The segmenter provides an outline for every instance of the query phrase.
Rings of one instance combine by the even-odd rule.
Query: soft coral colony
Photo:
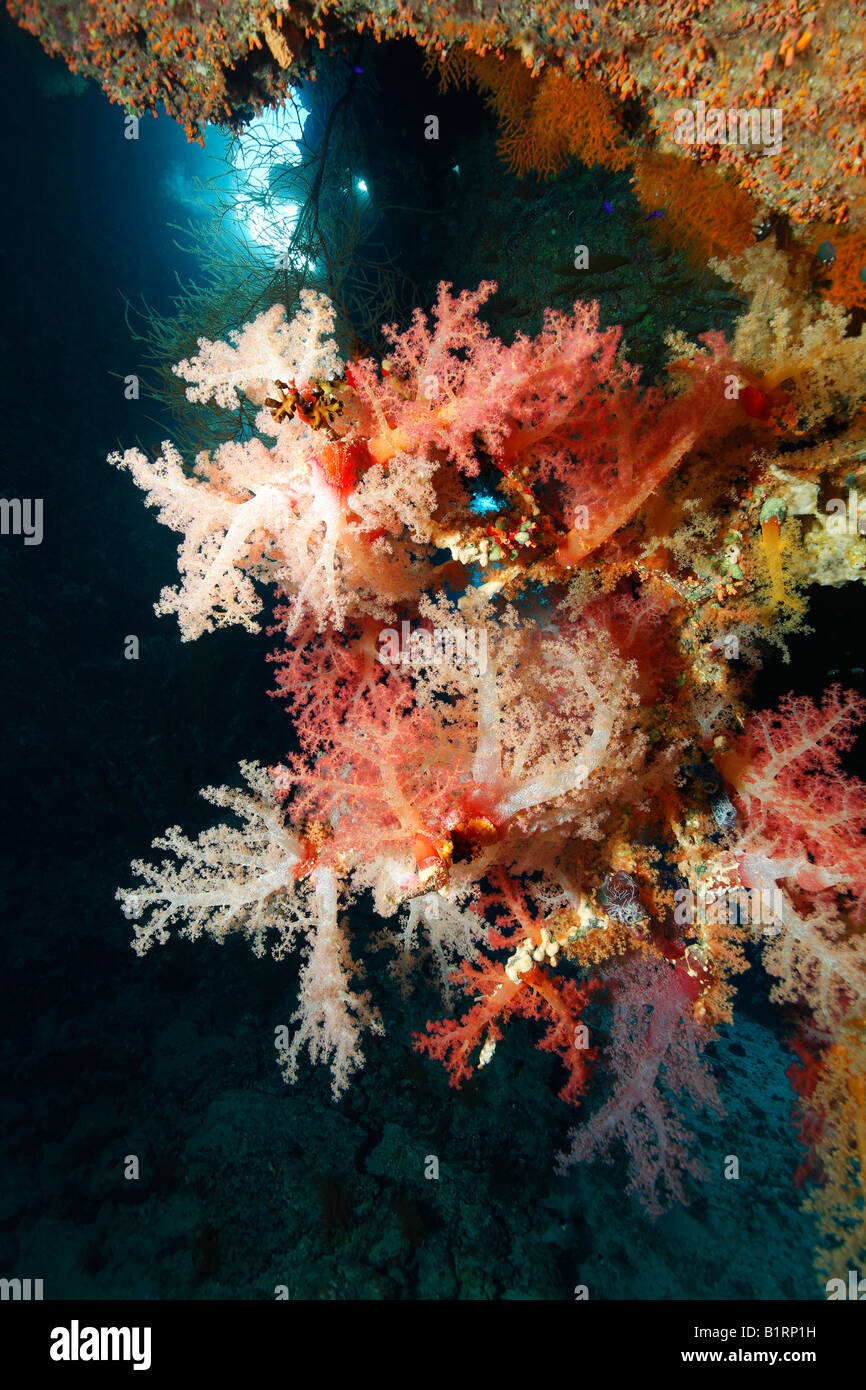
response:
[[[831,534],[817,510],[818,482],[861,468],[855,430],[827,445],[841,400],[855,422],[866,403],[865,341],[847,336],[845,315],[791,285],[781,253],[761,244],[724,270],[753,295],[731,345],[715,333],[698,345],[672,340],[669,388],[645,388],[622,354],[618,329],[601,330],[595,304],[546,314],[541,334],[504,345],[480,318],[493,284],[456,295],[443,283],[431,315],[387,330],[388,358],[342,361],[329,300],[306,290],[293,319],[277,308],[176,366],[191,400],[235,409],[242,397],[258,411],[255,437],[199,454],[190,470],[169,443],[154,462],[135,449],[118,456],[166,524],[182,533],[179,586],[163,590],[157,611],[176,614],[185,641],[228,624],[261,625],[263,582],[276,588],[276,692],[292,715],[296,750],[275,767],[242,764],[243,789],[209,788],[202,794],[235,817],[189,840],[177,826],[155,843],[171,857],[133,865],[137,883],[119,894],[141,954],[171,934],[248,937],[255,951],[303,957],[295,1031],[280,1053],[289,1080],[303,1057],[330,1064],[336,1097],[363,1063],[363,1034],[383,1030],[373,990],[360,988],[347,907],[369,894],[403,977],[430,961],[440,977],[446,1008],[414,1045],[447,1067],[454,1085],[490,1063],[511,1018],[531,1018],[539,1046],[559,1056],[564,1101],[580,1106],[596,1069],[607,1070],[611,1095],[574,1129],[560,1163],[626,1152],[630,1187],[653,1213],[687,1196],[690,1179],[704,1175],[676,1102],[721,1108],[704,1047],[732,1017],[733,992],[754,941],[800,1036],[800,1091],[825,1197],[820,1209],[828,1271],[860,1258],[866,1233],[863,1084],[866,788],[841,770],[865,702],[835,686],[818,703],[790,696],[775,712],[746,709],[748,662],[803,623],[805,586],[857,575],[863,538]]]

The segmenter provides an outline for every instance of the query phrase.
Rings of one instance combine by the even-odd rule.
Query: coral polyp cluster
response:
[[[802,1103],[821,1109],[810,1131],[827,1178],[825,1268],[860,1251],[866,1231],[860,1149],[866,970],[866,788],[842,770],[865,704],[835,684],[820,702],[790,697],[775,711],[749,709],[750,668],[805,623],[807,585],[856,576],[864,562],[862,534],[837,535],[818,497],[859,477],[864,449],[836,424],[841,401],[854,422],[866,406],[863,338],[849,336],[846,316],[791,279],[785,256],[762,244],[718,267],[752,300],[730,343],[716,332],[699,344],[672,337],[666,387],[648,387],[624,357],[618,329],[600,329],[596,305],[546,313],[541,333],[501,342],[481,317],[494,284],[456,295],[443,283],[432,313],[386,329],[388,357],[345,361],[335,340],[333,306],[309,290],[292,316],[277,307],[177,366],[192,401],[251,412],[255,434],[186,463],[169,443],[155,462],[136,449],[118,456],[166,524],[182,533],[179,587],[164,590],[157,611],[176,614],[185,640],[227,625],[261,626],[264,587],[275,590],[275,692],[292,716],[291,750],[268,767],[244,763],[245,789],[208,789],[204,795],[237,818],[190,839],[175,828],[156,844],[173,857],[134,865],[138,883],[119,894],[142,953],[171,934],[248,937],[255,951],[302,955],[296,1030],[279,1048],[285,1076],[294,1079],[303,1055],[330,1065],[336,1097],[363,1063],[363,1034],[383,1030],[374,987],[360,988],[349,908],[369,895],[402,977],[432,960],[447,1011],[414,1040],[459,1086],[472,1071],[500,1064],[496,1046],[512,1018],[530,1019],[539,1045],[562,1062],[561,1098],[581,1111],[560,1164],[626,1151],[630,1186],[653,1214],[684,1198],[703,1171],[677,1098],[717,1110],[724,1105],[703,1052],[730,1020],[737,981],[759,949],[812,1067]],[[590,1098],[607,1075],[609,1096]]]

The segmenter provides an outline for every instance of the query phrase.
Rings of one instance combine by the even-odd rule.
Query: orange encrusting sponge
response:
[[[783,603],[786,597],[781,560],[780,527],[778,518],[774,516],[762,522],[761,527],[763,544],[772,584],[773,599],[776,604]]]

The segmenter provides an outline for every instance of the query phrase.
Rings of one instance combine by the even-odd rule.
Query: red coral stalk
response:
[[[462,1018],[427,1022],[427,1033],[414,1035],[414,1047],[441,1061],[449,1072],[451,1084],[457,1088],[474,1072],[471,1055],[478,1046],[482,1051],[476,1066],[484,1066],[489,1060],[496,1043],[502,1038],[504,1021],[513,1016],[542,1019],[547,1026],[537,1046],[558,1054],[569,1075],[559,1094],[562,1099],[576,1105],[587,1086],[595,1050],[586,1046],[587,1031],[581,1021],[584,1008],[599,985],[594,980],[580,986],[573,980],[554,978],[537,963],[523,974],[507,973],[501,962],[482,957],[479,965],[462,964],[464,991],[481,994],[476,1003]]]

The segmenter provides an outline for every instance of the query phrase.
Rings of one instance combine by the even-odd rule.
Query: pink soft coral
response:
[[[721,334],[706,335],[706,352],[693,357],[687,390],[674,399],[639,386],[640,370],[620,360],[620,328],[600,329],[598,304],[577,302],[571,315],[547,308],[541,333],[532,340],[519,333],[510,347],[495,339],[478,317],[480,307],[497,286],[484,281],[477,292],[451,296],[449,284],[440,285],[432,325],[419,310],[407,331],[387,330],[392,349],[387,371],[382,376],[371,361],[353,365],[347,374],[360,402],[360,427],[377,462],[402,454],[425,456],[436,449],[468,474],[479,471],[478,446],[507,475],[518,474],[525,485],[554,483],[558,524],[565,529],[557,555],[565,567],[578,563],[628,521],[695,444],[728,419],[722,379],[732,366]]]
[[[597,305],[575,305],[572,315],[547,310],[542,331],[534,340],[519,334],[510,347],[491,335],[478,312],[495,285],[485,281],[475,293],[452,294],[442,283],[431,322],[418,310],[408,330],[387,329],[392,354],[386,368],[367,360],[343,367],[332,338],[333,309],[323,296],[307,293],[290,324],[280,308],[270,309],[224,344],[200,339],[198,355],[178,365],[190,399],[234,409],[245,399],[257,407],[256,436],[198,455],[190,472],[170,442],[154,463],[136,449],[110,458],[131,473],[164,523],[185,534],[178,552],[182,586],[163,590],[157,612],[176,612],[185,641],[234,622],[256,631],[260,604],[256,582],[277,582],[288,596],[288,634],[311,616],[319,630],[367,617],[391,620],[399,602],[415,601],[430,583],[434,553],[447,545],[457,557],[481,554],[472,536],[478,528],[457,474],[477,474],[482,460],[501,469],[510,488],[528,507],[551,564],[572,567],[624,526],[694,444],[730,418],[720,385],[727,362],[720,337],[708,339],[708,353],[694,357],[688,388],[675,398],[639,389],[639,371],[619,361],[619,329],[599,330]],[[320,420],[300,406],[292,413],[266,407],[280,380],[303,392],[326,380],[332,408]],[[531,489],[547,494],[543,512]]]
[[[831,904],[839,898],[846,902],[858,924],[866,923],[866,785],[842,773],[840,755],[854,743],[857,727],[866,719],[866,699],[837,685],[827,691],[821,706],[804,697],[784,696],[777,710],[753,713],[730,751],[715,760],[741,801],[746,817],[746,835],[740,847],[748,859],[750,852],[768,856],[783,872],[783,876],[817,899]]]
[[[684,1176],[706,1177],[705,1171],[692,1152],[693,1135],[680,1119],[674,1101],[687,1098],[694,1109],[706,1107],[722,1112],[715,1083],[700,1053],[713,1034],[694,1020],[694,988],[685,971],[668,962],[635,953],[604,974],[612,993],[613,1016],[606,1059],[613,1078],[613,1095],[587,1122],[572,1132],[570,1150],[560,1157],[560,1172],[576,1161],[600,1157],[611,1161],[616,1140],[624,1142],[629,1159],[628,1190],[638,1195],[652,1215],[657,1215],[675,1200],[687,1203]]]
[[[735,847],[742,883],[767,895],[778,889],[779,920],[764,953],[766,966],[777,978],[776,999],[806,1001],[821,1025],[833,1028],[845,1014],[861,1011],[866,997],[866,952],[862,930],[866,914],[866,785],[842,772],[840,755],[854,743],[856,725],[866,717],[866,700],[836,685],[828,690],[821,706],[804,697],[785,696],[777,710],[753,714],[729,751],[716,756],[717,765],[734,792],[746,823]]]

